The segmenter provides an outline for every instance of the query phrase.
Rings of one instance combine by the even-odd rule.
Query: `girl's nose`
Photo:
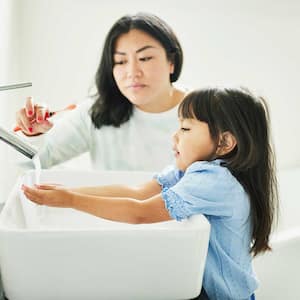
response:
[[[178,141],[178,131],[175,131],[172,136],[172,139],[174,143],[177,143]]]

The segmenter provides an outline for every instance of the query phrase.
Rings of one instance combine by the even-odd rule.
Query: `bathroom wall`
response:
[[[55,110],[70,103],[83,101],[92,86],[105,35],[114,21],[122,15],[139,11],[150,11],[164,18],[174,29],[182,43],[185,55],[185,61],[182,76],[178,84],[191,88],[219,84],[244,85],[266,97],[270,104],[274,139],[280,168],[288,168],[300,164],[298,116],[300,109],[298,86],[300,75],[300,41],[300,4],[297,0],[277,1],[231,1],[212,1],[188,0],[177,3],[173,1],[140,1],[52,0],[35,0],[17,1],[1,0],[0,13],[0,71],[1,77],[0,83],[33,81],[33,89],[1,94],[0,125],[13,126],[16,107],[23,105],[26,95],[31,94],[40,102],[47,102]],[[17,153],[13,154],[6,146],[0,145],[0,193],[3,200],[17,173],[12,160],[19,158]],[[4,185],[4,179],[9,181]]]
[[[20,8],[17,0],[0,0],[0,85],[19,82],[20,78],[20,59],[19,38],[20,34],[18,20]],[[4,202],[15,181],[19,171],[15,164],[15,160],[18,159],[19,155],[9,149],[4,143],[0,142],[0,203]],[[24,96],[23,91],[19,90],[14,91],[0,91],[0,126],[10,128],[12,127],[12,121],[14,117],[14,112],[20,105],[20,97]]]

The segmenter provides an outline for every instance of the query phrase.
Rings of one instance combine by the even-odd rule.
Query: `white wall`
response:
[[[20,82],[20,60],[18,38],[20,34],[18,23],[19,7],[17,1],[13,0],[0,0],[0,85],[3,85],[11,83]],[[18,156],[17,152],[10,150],[4,143],[0,142],[0,203],[4,202],[15,181],[16,176],[18,176],[18,170],[15,164],[15,160]],[[14,112],[20,105],[20,101],[19,99],[24,97],[22,89],[10,92],[6,91],[0,91],[0,126],[11,128],[14,116]]]
[[[236,1],[215,1],[185,0],[175,5],[175,1],[139,1],[53,0],[39,0],[9,1],[1,0],[1,6],[6,2],[6,10],[12,14],[3,19],[3,12],[0,6],[0,39],[10,50],[6,52],[7,59],[3,59],[3,53],[1,48],[1,84],[2,78],[33,82],[32,90],[22,90],[23,99],[29,92],[41,102],[48,102],[55,110],[67,104],[80,101],[87,95],[99,62],[102,45],[107,31],[116,19],[125,14],[146,11],[155,13],[167,21],[174,29],[182,43],[185,55],[185,62],[180,84],[193,88],[218,84],[241,84],[263,95],[269,100],[271,108],[273,131],[280,169],[300,164],[298,115],[300,111],[298,87],[300,75],[300,41],[300,5],[298,0],[276,1],[260,0]],[[13,94],[13,98],[9,103],[1,97],[0,124],[4,121],[8,127],[12,125],[16,107],[21,106],[23,101],[20,95]],[[1,161],[1,171],[7,166]]]

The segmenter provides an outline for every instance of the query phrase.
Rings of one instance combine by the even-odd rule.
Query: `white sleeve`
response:
[[[42,168],[48,168],[52,166],[68,160],[77,156],[89,150],[91,141],[91,135],[92,125],[89,112],[92,102],[91,100],[87,100],[76,108],[76,109],[67,113],[60,119],[54,125],[44,136],[42,144],[39,148],[38,154],[41,162]]]

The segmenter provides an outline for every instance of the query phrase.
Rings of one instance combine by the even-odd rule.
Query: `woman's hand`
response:
[[[32,136],[47,132],[53,125],[50,121],[46,120],[49,116],[49,112],[47,107],[43,106],[35,105],[33,101],[32,97],[27,97],[26,102],[25,107],[24,107],[16,113],[16,122],[18,127],[20,127],[23,133],[29,136]]]
[[[72,207],[72,192],[66,188],[60,185],[35,185],[35,188],[22,185],[22,189],[26,197],[37,204],[50,206],[57,207]]]

